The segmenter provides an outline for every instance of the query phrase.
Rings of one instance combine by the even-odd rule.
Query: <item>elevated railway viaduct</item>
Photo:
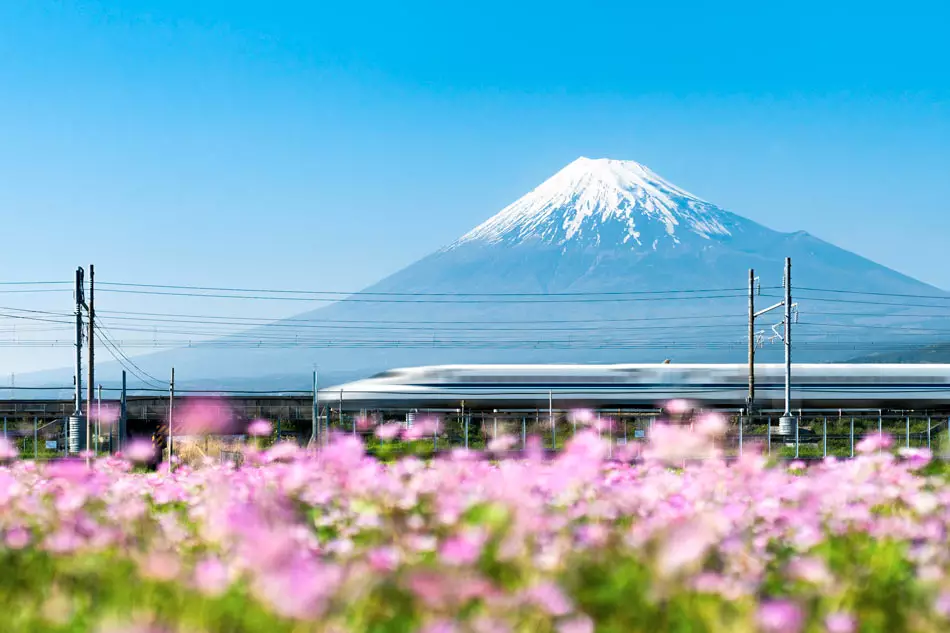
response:
[[[327,430],[371,436],[373,423],[396,420],[410,426],[420,418],[438,418],[440,426],[432,440],[435,450],[456,446],[483,447],[501,433],[523,441],[524,436],[540,435],[544,446],[559,447],[579,429],[597,419],[602,433],[609,434],[617,444],[642,439],[656,420],[664,418],[664,412],[654,408],[615,408],[592,411],[577,411],[556,408],[513,409],[464,408],[367,410],[343,403],[324,402],[319,405],[318,421],[319,435],[325,437]],[[795,411],[800,420],[801,442],[819,446],[820,454],[830,454],[828,442],[845,452],[866,433],[889,432],[899,445],[950,447],[950,405],[910,410],[833,409],[807,409]],[[222,434],[243,434],[249,421],[260,418],[270,420],[283,439],[308,443],[313,429],[313,401],[310,395],[235,395],[226,398],[176,394],[174,404],[175,420],[197,402],[225,410],[233,423]],[[22,453],[53,456],[65,454],[67,420],[73,412],[72,400],[16,400],[0,400],[0,417],[5,435],[18,442]],[[126,437],[151,437],[164,448],[169,406],[168,395],[128,396],[126,403]],[[787,442],[775,436],[780,411],[763,410],[750,419],[739,409],[724,409],[731,425],[725,442],[733,446],[754,441]],[[103,452],[119,446],[118,425],[104,428],[98,444]],[[103,407],[118,407],[118,400],[103,400]]]

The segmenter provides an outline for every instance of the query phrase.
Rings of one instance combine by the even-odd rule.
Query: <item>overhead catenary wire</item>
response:
[[[166,292],[104,288],[103,292],[143,295],[230,299],[264,301],[293,301],[306,302],[351,303],[462,304],[515,304],[580,303],[605,303],[658,301],[672,301],[693,300],[694,296],[646,297],[616,296],[586,296],[582,297],[550,295],[540,296],[523,296],[519,298],[460,298],[428,298],[418,296],[407,298],[398,298],[362,296],[363,293],[345,297],[331,298],[320,296],[280,296],[177,292]],[[740,294],[714,294],[700,297],[704,299],[739,298]]]
[[[146,374],[137,368],[138,366],[131,362],[127,355],[122,352],[118,346],[115,346],[109,341],[103,337],[97,331],[96,336],[113,358],[120,366],[131,374],[138,380],[146,384],[156,386],[158,383],[149,379]]]
[[[115,352],[125,360],[132,368],[125,367],[125,364],[119,361],[122,365],[140,380],[147,383],[151,382],[157,385],[162,385],[161,381],[141,368],[130,358],[122,351],[121,347],[110,335],[107,328],[100,317],[97,333],[101,340],[111,345]],[[115,354],[112,354],[115,359],[120,360]]]
[[[556,292],[426,292],[386,292],[366,290],[354,291],[342,291],[233,288],[189,285],[169,285],[114,282],[100,282],[100,285],[120,287],[179,290],[264,294],[295,294],[329,296],[343,296],[362,295],[366,296],[453,297],[542,297],[561,296],[565,297],[610,296],[640,296],[649,295],[739,292],[745,290],[741,288],[687,289],[624,291],[578,291]]]
[[[895,293],[846,289],[819,288],[813,287],[796,287],[796,290],[818,292],[841,294],[852,294],[871,296],[929,299],[945,301],[950,301],[950,294],[939,295],[912,293]]]
[[[138,379],[165,387],[164,382],[142,371],[121,348],[133,349],[187,347],[283,349],[295,347],[365,349],[427,348],[484,349],[731,349],[740,344],[739,335],[731,336],[732,329],[744,320],[739,310],[734,314],[692,314],[607,318],[594,314],[589,318],[551,319],[432,319],[288,318],[97,310],[118,322],[110,329],[126,337],[105,333],[99,340]],[[171,294],[165,290],[186,290],[173,296],[228,299],[427,304],[529,304],[550,303],[579,304],[629,301],[639,303],[674,301],[707,302],[745,298],[745,290],[727,288],[656,291],[624,291],[545,293],[454,293],[340,292],[98,282],[98,291],[162,296]],[[899,319],[941,319],[944,314],[807,310],[811,320],[800,323],[810,340],[801,340],[797,343],[812,349],[894,349],[903,344],[919,347],[922,342],[905,343],[908,339],[946,333],[950,330],[921,324],[890,323]],[[881,300],[888,297],[943,301],[950,296],[802,287],[798,297],[811,303],[871,305],[898,310],[915,307],[938,311],[946,306]],[[70,326],[69,312],[0,307],[0,319]],[[51,347],[71,345],[67,340],[38,338],[34,335],[57,329],[16,329],[16,341],[0,341],[0,346]],[[884,331],[892,341],[839,341],[833,330]],[[860,317],[859,323],[834,323],[835,318]],[[3,282],[9,285],[27,286],[46,282]],[[150,340],[130,336],[135,333],[153,333]],[[816,293],[841,294],[845,297],[811,296]],[[867,323],[871,319],[888,319],[888,323]],[[925,342],[942,343],[933,336]],[[657,322],[651,326],[627,324]],[[675,337],[663,333],[677,330]]]
[[[113,316],[109,318],[128,320],[138,320],[150,322],[192,322],[177,319],[200,319],[202,323],[212,321],[229,321],[236,325],[244,325],[249,327],[266,326],[279,326],[311,323],[325,325],[341,324],[446,325],[486,325],[486,319],[472,320],[452,320],[420,319],[404,320],[303,318],[293,317],[251,317],[198,314],[162,313],[117,311],[98,311]],[[695,315],[679,315],[644,317],[561,319],[517,319],[501,320],[492,318],[490,324],[579,324],[693,320],[697,318],[710,319],[737,319],[736,314],[726,314],[710,315],[699,314]],[[147,317],[160,317],[154,319]]]

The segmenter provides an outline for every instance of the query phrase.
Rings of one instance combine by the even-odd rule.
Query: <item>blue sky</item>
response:
[[[109,2],[7,0],[0,4],[0,209],[6,240],[0,255],[0,280],[69,279],[75,266],[95,262],[100,280],[350,290],[373,282],[458,237],[580,155],[638,160],[689,191],[778,230],[805,230],[928,282],[950,289],[950,269],[943,261],[950,219],[950,59],[945,30],[950,14],[946,2],[796,2],[385,3],[132,0]],[[67,299],[37,296],[4,298],[8,305],[47,307]],[[300,307],[283,305],[247,308],[276,316]]]

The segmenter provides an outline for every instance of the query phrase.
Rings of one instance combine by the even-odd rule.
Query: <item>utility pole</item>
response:
[[[783,339],[785,354],[785,405],[783,417],[790,418],[792,417],[790,406],[791,404],[791,317],[792,313],[791,290],[791,259],[787,257],[785,263],[784,289],[785,293],[784,302],[785,313],[784,320],[784,335]]]
[[[464,446],[467,451],[469,447],[469,434],[468,421],[465,415],[465,402],[466,401],[462,400],[460,409],[461,421],[464,428]],[[950,433],[950,430],[947,431]]]
[[[318,390],[318,375],[316,369],[313,369],[313,376],[312,399],[312,429],[311,444],[316,447],[318,436],[319,423]]]
[[[122,386],[120,404],[120,414],[118,424],[117,442],[119,451],[124,451],[125,445],[125,441],[127,430],[127,392],[126,371],[122,370]]]
[[[343,391],[341,388],[339,395],[339,419],[340,433],[342,434],[344,431],[343,408]]]
[[[169,472],[172,472],[173,468],[173,462],[172,458],[173,454],[173,408],[174,400],[175,378],[175,370],[172,366],[169,390],[169,401],[168,424],[168,437],[167,441],[169,456]]]
[[[97,418],[95,428],[95,451],[97,456],[101,440],[102,426],[102,409],[101,405],[102,391],[102,386],[100,383],[97,387],[97,396],[96,400],[97,414]]]
[[[749,269],[749,283],[748,306],[749,317],[748,330],[748,392],[746,412],[748,416],[751,416],[754,405],[755,395],[755,374],[754,370],[755,348],[755,326],[754,328],[755,316],[754,298],[755,290],[755,278],[753,269]]]
[[[74,386],[74,411],[69,421],[67,444],[68,452],[77,453],[83,451],[82,440],[83,415],[82,408],[82,351],[83,333],[82,310],[85,305],[84,290],[84,271],[80,266],[75,272],[75,287],[74,291],[76,324],[75,341],[76,350]]]
[[[749,401],[751,406],[754,396],[754,319],[779,308],[784,308],[783,329],[782,334],[775,331],[777,326],[773,326],[774,338],[779,338],[783,341],[785,356],[785,401],[784,412],[780,419],[779,434],[787,436],[797,433],[797,423],[791,412],[791,325],[793,308],[797,318],[797,304],[792,304],[791,293],[791,258],[786,256],[783,281],[784,293],[783,300],[758,312],[753,311],[753,294],[754,276],[750,270],[750,326],[749,330],[750,338],[749,363]]]
[[[94,300],[94,267],[90,264],[90,273],[89,296],[87,311],[89,320],[88,327],[87,343],[88,347],[88,368],[87,399],[86,422],[86,451],[90,450],[92,443],[92,431],[91,420],[92,416],[95,384],[94,380],[95,376],[94,357],[94,321],[95,317]]]

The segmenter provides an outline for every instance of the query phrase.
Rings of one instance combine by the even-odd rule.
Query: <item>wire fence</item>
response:
[[[528,449],[530,438],[537,438],[542,450],[551,455],[560,451],[581,431],[593,428],[611,449],[647,442],[654,425],[665,423],[659,410],[582,412],[561,410],[440,412],[424,411],[379,411],[360,414],[322,409],[316,425],[316,445],[325,445],[332,435],[349,435],[359,438],[369,454],[387,458],[407,454],[429,457],[459,449],[490,451],[496,456],[519,457]],[[745,451],[756,450],[777,458],[808,460],[855,457],[859,444],[868,437],[890,436],[895,448],[929,449],[937,457],[950,453],[950,416],[945,413],[874,413],[863,411],[829,413],[799,411],[797,429],[786,435],[779,434],[779,415],[748,416],[725,412],[726,431],[716,439],[716,445],[725,459],[741,457]],[[45,421],[38,417],[11,419],[4,417],[2,436],[16,447],[22,457],[42,461],[67,457],[67,418]],[[242,448],[251,438],[242,434],[188,436],[176,434],[173,444],[176,457],[197,460],[212,458],[239,464],[242,460]],[[265,445],[284,440],[303,446],[313,446],[314,421],[299,411],[299,417],[276,418],[272,436],[256,441]],[[107,455],[118,450],[122,441],[111,427],[93,434],[92,454]],[[161,425],[137,435],[152,438],[160,455],[165,449],[167,426]],[[387,425],[395,439],[380,439],[380,425]],[[252,419],[257,410],[250,410],[247,419]]]

